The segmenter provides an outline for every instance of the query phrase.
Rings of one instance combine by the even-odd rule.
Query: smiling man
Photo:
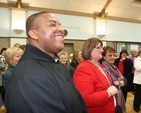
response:
[[[64,48],[64,30],[61,26],[57,18],[52,14],[45,12],[41,12],[32,15],[27,19],[26,24],[26,32],[29,40],[29,44],[26,47],[24,54],[20,60],[11,77],[8,87],[6,91],[5,100],[5,105],[8,113],[87,113],[87,111],[83,100],[75,88],[69,74],[71,74],[67,70],[62,64],[58,62],[58,57],[55,55],[59,52]]]

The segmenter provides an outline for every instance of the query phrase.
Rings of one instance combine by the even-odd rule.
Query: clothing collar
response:
[[[57,55],[53,58],[44,52],[42,51],[38,48],[32,45],[28,44],[27,43],[25,51],[19,62],[26,59],[34,59],[43,61],[48,62],[55,62],[59,61],[55,59],[58,59],[58,56]]]
[[[58,62],[59,61],[59,57],[58,59],[57,54],[54,58],[55,62]]]
[[[10,64],[8,64],[8,67],[10,68],[14,68],[16,67]]]

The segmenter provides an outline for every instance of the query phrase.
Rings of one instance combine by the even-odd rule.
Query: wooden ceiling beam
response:
[[[105,9],[103,9],[99,14],[100,17],[103,18],[105,17]]]
[[[10,4],[2,3],[0,1],[0,7],[8,8],[18,10],[23,10],[27,11],[25,10],[40,11],[47,11],[51,13],[63,14],[70,15],[80,16],[96,18],[101,18],[98,14],[83,13],[79,12],[72,11],[58,10],[54,9],[44,8],[34,7],[22,6],[22,8],[16,8],[18,7],[14,4]],[[132,19],[126,18],[115,17],[109,16],[105,16],[107,17],[103,17],[103,19],[115,20],[120,21],[128,22],[135,23],[140,23],[141,25],[141,20]],[[104,7],[106,10],[107,6],[106,3]]]
[[[22,8],[22,0],[17,0],[17,8]]]
[[[15,4],[11,4],[1,3],[0,1],[0,7],[8,8],[11,7],[16,7],[16,5]]]
[[[113,0],[108,0],[99,14],[99,16],[103,18],[105,16],[105,12],[107,8],[111,2]]]

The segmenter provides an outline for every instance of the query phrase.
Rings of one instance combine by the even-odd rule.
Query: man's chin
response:
[[[58,53],[64,49],[64,46],[63,46],[59,48],[58,49],[59,52]]]

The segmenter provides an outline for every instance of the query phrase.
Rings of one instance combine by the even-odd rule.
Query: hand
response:
[[[120,82],[120,86],[124,86],[125,85],[123,80],[118,81]]]
[[[118,81],[114,81],[114,85],[118,85],[120,88],[120,86],[124,86],[124,81],[122,80]]]
[[[109,86],[111,87],[108,87],[107,91],[109,95],[109,97],[116,95],[118,93],[118,89],[114,86]]]
[[[114,81],[115,86],[116,85],[119,85],[119,81]]]

